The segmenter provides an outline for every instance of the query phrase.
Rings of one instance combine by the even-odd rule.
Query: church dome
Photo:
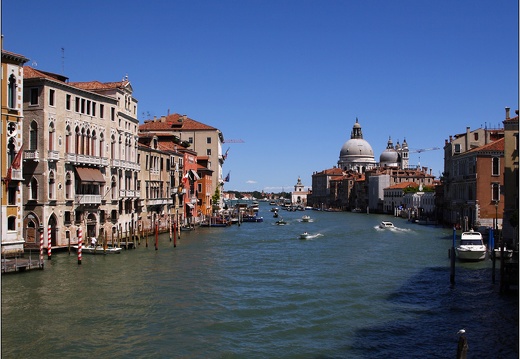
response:
[[[383,166],[397,166],[399,159],[399,155],[395,148],[394,150],[393,144],[391,138],[389,138],[386,149],[383,152],[380,156],[380,165]]]
[[[376,162],[375,161],[372,147],[367,141],[363,139],[362,130],[357,118],[356,117],[356,122],[353,127],[350,139],[344,143],[340,151],[338,166],[346,170],[351,170],[362,171],[374,167]]]

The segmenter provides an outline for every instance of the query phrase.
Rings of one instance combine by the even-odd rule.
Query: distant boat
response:
[[[285,220],[281,219],[275,222],[277,223],[275,224],[280,225],[286,225],[287,223]]]
[[[259,217],[256,215],[244,215],[242,219],[242,222],[263,222],[263,217]]]
[[[382,221],[379,225],[380,228],[385,229],[390,229],[395,228],[394,224],[392,222],[386,221]]]
[[[299,238],[302,239],[308,239],[311,235],[307,232],[303,232],[302,235],[301,233]]]
[[[508,259],[512,258],[513,254],[513,250],[504,248],[503,252],[504,256],[504,259]],[[501,258],[501,253],[502,255],[501,248],[496,248],[494,249],[495,257],[497,259]]]
[[[301,221],[304,222],[309,222],[311,221],[311,217],[307,215],[303,215],[305,216],[302,216]]]

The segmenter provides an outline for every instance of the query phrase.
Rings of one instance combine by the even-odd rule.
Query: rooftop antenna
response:
[[[64,74],[65,73],[64,68],[64,62],[65,58],[64,53],[65,50],[63,46],[61,49],[62,55],[62,74]]]

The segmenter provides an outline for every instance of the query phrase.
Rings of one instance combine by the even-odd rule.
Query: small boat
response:
[[[122,249],[123,248],[115,247],[108,247],[105,249],[104,247],[100,245],[96,246],[89,245],[87,246],[82,246],[82,253],[95,254],[117,254],[121,253]],[[78,245],[73,245],[75,246],[71,246],[77,251],[78,251]]]
[[[282,219],[279,220],[275,222],[277,223],[275,224],[280,225],[285,225],[288,223]]]
[[[273,217],[276,218],[278,218],[279,215],[278,212],[274,212],[274,213]]]
[[[180,230],[183,231],[190,231],[195,230],[195,227],[190,225],[182,225],[184,226],[180,226]]]
[[[311,221],[311,217],[307,215],[303,215],[305,216],[302,216],[301,221],[304,222],[309,222]]]
[[[302,235],[301,233],[299,238],[302,239],[308,239],[311,235],[307,232],[303,232]]]
[[[503,252],[504,256],[504,259],[508,259],[512,258],[513,254],[513,250],[504,248]],[[501,253],[501,248],[495,248],[494,250],[496,260],[501,258],[502,251]]]
[[[243,222],[263,222],[263,217],[259,217],[255,215],[244,215],[244,217],[242,219]]]
[[[382,221],[379,225],[380,228],[385,229],[390,229],[395,228],[394,224],[392,222],[386,221]]]
[[[460,244],[456,248],[456,253],[459,260],[466,261],[480,261],[485,259],[487,250],[484,244],[482,234],[473,230],[468,231],[470,232],[463,232],[461,235]]]

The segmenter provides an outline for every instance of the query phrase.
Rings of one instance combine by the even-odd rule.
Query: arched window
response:
[[[14,161],[15,155],[15,140],[12,136],[10,139],[9,137],[7,148],[7,159],[8,167]]]
[[[38,125],[36,121],[32,121],[30,127],[30,145],[30,150],[35,151],[38,149]]]
[[[79,127],[76,127],[75,130],[75,152],[76,154],[80,154],[80,153],[81,135]]]
[[[8,220],[7,229],[9,231],[15,231],[16,229],[16,217],[14,216],[10,216],[9,218],[8,216]]]
[[[49,174],[49,180],[48,185],[49,183],[48,194],[48,198],[51,200],[55,199],[55,176],[54,171],[50,171]]]
[[[67,199],[71,199],[72,197],[72,181],[70,172],[69,171],[66,175],[65,188],[65,196]]]
[[[66,127],[65,136],[65,152],[67,153],[71,153],[72,151],[72,146],[71,148],[72,142],[72,136],[70,126],[68,126]]]
[[[112,199],[116,199],[118,198],[117,191],[117,185],[116,178],[114,177],[112,177],[111,186],[111,193]]]
[[[12,109],[16,108],[16,86],[17,88],[16,81],[16,77],[12,73],[9,78],[8,85],[8,107]]]
[[[99,138],[99,152],[98,150],[99,157],[104,157],[104,152],[105,154],[104,147],[104,137],[103,133],[100,133]]]
[[[116,159],[116,140],[114,135],[112,135],[111,142],[111,157],[112,159]]]
[[[91,136],[91,155],[94,156],[99,155],[96,152],[97,148],[96,145],[97,135],[96,137],[96,132],[97,131],[93,130]]]
[[[29,184],[29,200],[37,200],[38,198],[38,183],[36,179],[36,178],[33,177],[30,181]]]
[[[54,122],[50,122],[49,125],[49,131],[48,138],[49,136],[48,142],[48,146],[49,146],[48,150],[52,151],[54,150],[55,134]]]

